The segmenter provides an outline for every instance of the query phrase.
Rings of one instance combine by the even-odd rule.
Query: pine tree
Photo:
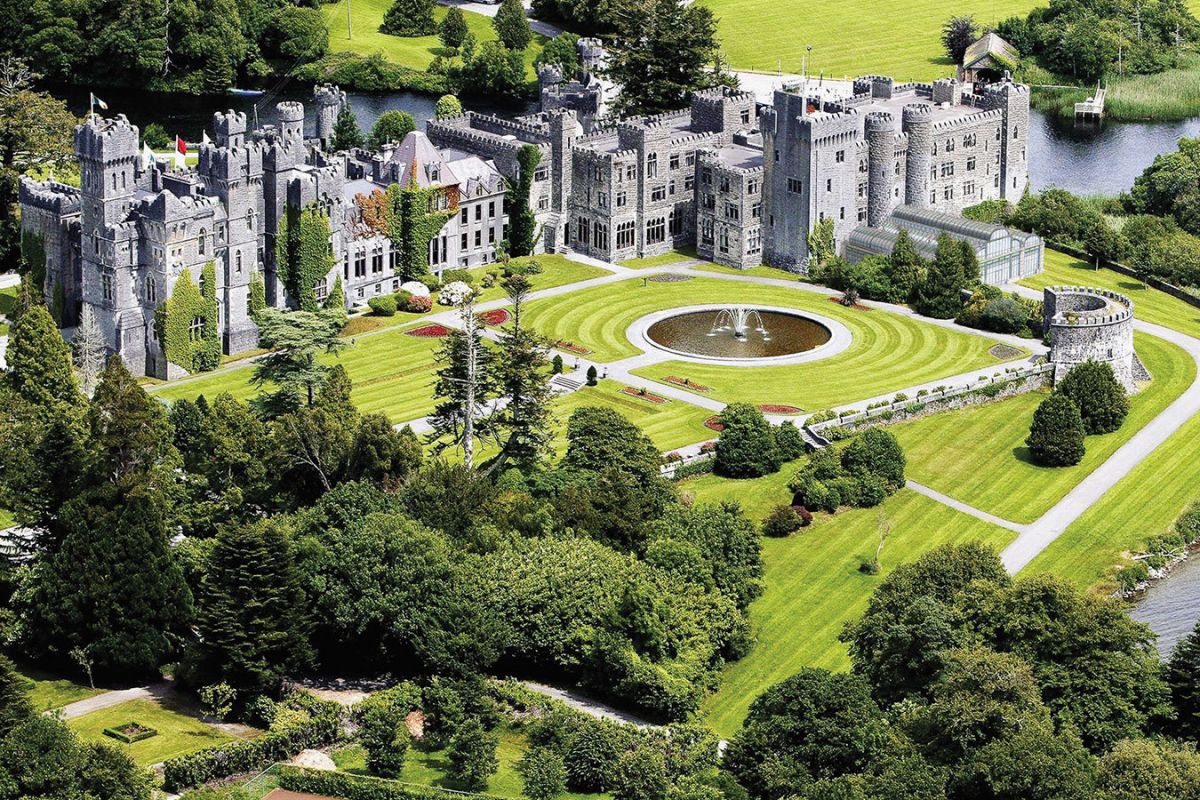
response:
[[[434,0],[395,0],[387,11],[379,30],[386,34],[403,37],[413,37],[431,35],[437,33],[437,26],[434,20],[433,12]]]
[[[180,457],[174,446],[170,423],[163,405],[150,397],[131,374],[118,356],[112,356],[102,373],[86,417],[92,451],[90,462],[94,480],[119,483],[133,475],[164,475],[179,465]]]
[[[107,348],[95,316],[92,305],[84,304],[79,323],[71,343],[76,367],[78,371],[83,392],[89,397],[94,393],[101,372],[104,368],[107,352]]]
[[[493,19],[493,26],[500,41],[510,50],[521,51],[527,48],[533,36],[521,0],[502,0],[496,15]]]
[[[446,14],[439,26],[439,38],[448,49],[456,50],[460,47],[468,31],[468,27],[463,12],[457,6],[453,6],[448,9]]]
[[[27,685],[25,679],[17,673],[14,665],[8,657],[0,654],[0,740],[14,727],[34,714],[34,710],[27,696]]]
[[[71,649],[80,648],[91,658],[96,673],[107,677],[138,678],[156,675],[160,666],[171,659],[177,639],[185,634],[192,617],[191,595],[170,548],[165,504],[158,489],[147,480],[134,478],[120,487],[110,484],[100,485],[67,502],[61,514],[65,537],[60,548],[34,571],[21,606],[31,648],[62,663]]]
[[[217,538],[200,591],[198,623],[201,636],[193,654],[201,682],[225,681],[243,696],[277,692],[285,676],[308,667],[313,657],[308,638],[307,606],[287,535],[279,523],[269,520],[225,529]]]
[[[1072,368],[1056,386],[1055,391],[1070,397],[1078,407],[1088,434],[1093,435],[1108,433],[1119,429],[1129,411],[1129,401],[1124,389],[1117,380],[1109,364],[1090,360]]]
[[[49,411],[59,406],[77,406],[82,399],[73,372],[70,348],[63,338],[45,306],[35,304],[23,312],[10,327],[9,340],[6,356],[8,370],[3,377],[3,382],[22,399],[38,408]]]
[[[1194,741],[1200,738],[1200,625],[1198,625],[1174,647],[1166,669],[1166,680],[1170,689],[1172,702],[1176,712],[1174,723],[1174,733],[1185,740]]]
[[[483,343],[482,328],[474,312],[474,294],[468,293],[458,308],[463,327],[448,334],[435,356],[438,366],[434,396],[440,400],[429,420],[432,429],[427,438],[437,453],[450,446],[461,447],[464,465],[469,469],[473,467],[476,439],[489,421],[481,419],[486,403],[495,396],[495,384],[493,354]]]
[[[335,122],[331,147],[334,152],[345,151],[363,147],[364,139],[355,116],[347,104],[340,110]]]
[[[1083,421],[1077,406],[1069,397],[1055,392],[1044,400],[1035,411],[1030,432],[1026,442],[1034,461],[1044,466],[1069,466],[1079,463],[1085,453],[1084,437],[1085,431]]]
[[[448,776],[466,790],[479,792],[487,788],[488,778],[498,769],[499,763],[496,755],[498,739],[495,735],[486,731],[478,718],[472,717],[461,723],[451,740],[447,756],[449,763]]]
[[[938,319],[947,319],[955,317],[961,311],[963,303],[961,296],[962,289],[967,285],[963,269],[962,253],[956,241],[944,233],[938,240],[936,256],[925,277],[916,286],[913,305],[918,313]]]
[[[338,315],[344,322],[347,318],[347,314],[343,284],[341,275],[337,275],[333,285],[322,305],[322,310]]]
[[[276,309],[264,309],[257,319],[260,330],[260,344],[272,350],[256,362],[253,377],[260,389],[269,384],[277,387],[275,391],[263,394],[256,400],[266,416],[276,416],[303,403],[311,405],[315,401],[317,392],[324,383],[329,367],[317,360],[319,355],[339,352],[347,344],[340,336],[342,317],[326,311],[314,313],[302,311],[286,312]]]
[[[494,468],[499,469],[510,463],[526,474],[533,472],[547,453],[552,439],[550,402],[552,395],[549,380],[552,374],[546,358],[549,343],[537,333],[520,325],[520,314],[531,287],[529,278],[518,274],[505,280],[504,288],[512,303],[513,324],[501,332],[500,345],[494,362],[499,393],[508,400],[504,408],[494,414],[498,437],[504,439],[501,451]]]
[[[889,260],[889,275],[893,291],[892,300],[899,303],[909,302],[913,297],[915,289],[927,264],[918,252],[908,231],[902,228],[896,238]]]

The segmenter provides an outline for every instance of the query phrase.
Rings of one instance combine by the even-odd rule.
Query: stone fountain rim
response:
[[[628,340],[645,353],[667,353],[674,359],[711,365],[744,367],[800,364],[832,357],[845,351],[852,342],[852,335],[848,327],[837,320],[812,312],[781,306],[757,304],[711,303],[670,308],[654,312],[637,319],[626,330]],[[735,358],[701,355],[664,346],[650,339],[648,332],[652,325],[663,320],[692,313],[739,307],[764,312],[771,312],[796,317],[820,324],[830,332],[830,340],[810,350],[787,355],[751,358]]]

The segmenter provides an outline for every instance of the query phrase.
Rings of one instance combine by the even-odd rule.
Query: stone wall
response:
[[[1090,360],[1109,364],[1120,383],[1130,392],[1135,391],[1137,375],[1134,363],[1133,329],[1134,313],[1132,301],[1126,296],[1106,290],[1086,287],[1049,287],[1044,290],[1044,324],[1051,341],[1050,361],[1055,365],[1056,380],[1061,379],[1075,366]]]

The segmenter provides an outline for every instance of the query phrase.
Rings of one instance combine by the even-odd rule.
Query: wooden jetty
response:
[[[1101,87],[1098,83],[1096,93],[1083,102],[1075,103],[1074,112],[1076,120],[1091,121],[1100,121],[1103,117],[1105,101],[1106,87]]]

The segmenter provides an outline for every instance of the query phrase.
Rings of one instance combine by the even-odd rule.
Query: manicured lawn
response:
[[[486,790],[487,794],[503,797],[522,798],[522,780],[517,770],[517,763],[528,748],[524,735],[513,727],[503,726],[499,731],[500,738],[497,753],[499,768],[490,776]],[[449,764],[445,750],[430,751],[413,745],[407,751],[403,770],[397,780],[407,783],[454,789],[463,788],[446,777]],[[360,745],[350,745],[333,751],[332,755],[339,770],[367,775],[365,750]],[[608,795],[565,793],[561,797],[577,800],[581,798],[602,798]]]
[[[158,763],[170,758],[229,741],[235,738],[191,716],[169,709],[152,700],[134,700],[94,712],[69,721],[68,725],[85,740],[102,742],[123,749],[140,765],[146,766]],[[132,744],[125,744],[102,733],[104,728],[116,726],[132,721],[157,730],[157,735]]]
[[[780,0],[765,6],[760,0],[698,0],[712,9],[719,21],[718,36],[726,60],[733,68],[800,73],[806,46],[813,46],[807,62],[809,74],[839,77],[879,73],[895,77],[897,81],[926,80],[954,75],[954,66],[945,54],[939,38],[942,24],[952,15],[973,15],[981,25],[993,24],[1013,15],[1024,15],[1038,3],[1031,0],[970,0],[956,5],[934,0],[878,0],[868,7],[853,0],[835,0],[817,4],[796,0]]]
[[[0,315],[6,315],[10,313],[15,305],[19,287],[17,286],[8,286],[10,287],[0,288]]]
[[[537,291],[605,276],[611,274],[608,270],[573,260],[558,254],[542,254],[513,261],[519,263],[531,260],[536,262],[541,268],[542,272],[529,276],[533,291]],[[491,288],[484,289],[479,285],[487,271],[499,272],[499,266],[494,264],[473,269],[476,279],[476,287],[482,289],[475,302],[482,303],[505,297],[505,291],[498,280]]]
[[[908,477],[982,510],[1016,522],[1029,523],[1038,518],[1190,386],[1196,375],[1195,363],[1181,347],[1138,332],[1135,348],[1155,379],[1131,398],[1131,412],[1118,432],[1086,438],[1087,452],[1082,462],[1074,467],[1050,469],[1033,464],[1024,443],[1034,410],[1046,394],[1029,393],[995,403],[943,413],[891,427],[908,456]]]
[[[380,52],[388,61],[424,72],[432,60],[442,53],[444,47],[437,35],[418,37],[399,37],[381,33],[379,27],[393,0],[341,0],[324,8],[331,52],[355,52],[365,56]],[[491,18],[467,11],[464,15],[469,29],[474,35],[478,44],[497,39]],[[537,77],[532,65],[547,39],[536,32],[531,43],[524,53],[527,76],[531,79]],[[446,7],[434,6],[434,19],[440,23],[447,11]],[[353,38],[348,38],[346,2],[350,4],[351,27]]]
[[[1092,286],[1119,292],[1133,299],[1135,318],[1167,327],[1200,339],[1200,309],[1153,288],[1146,288],[1136,279],[1108,269],[1097,270],[1073,257],[1047,248],[1045,252],[1045,272],[1019,281],[1023,285],[1037,289],[1058,285]]]
[[[725,669],[720,690],[704,704],[705,721],[722,737],[735,735],[752,700],[765,689],[809,665],[843,671],[850,665],[846,649],[837,639],[845,623],[860,617],[872,592],[891,569],[943,543],[982,540],[1000,549],[1014,536],[1010,532],[958,512],[914,492],[905,489],[877,508],[844,511],[835,516],[819,515],[812,526],[785,539],[763,539],[766,592],[749,607],[756,642],[749,655]],[[744,508],[758,516],[789,497],[783,486],[795,467],[785,467],[781,474],[753,481],[728,481],[709,476],[681,483],[681,489],[694,492],[698,503],[741,498]],[[861,561],[876,553],[880,517],[893,527],[880,558],[883,571],[879,576],[866,575],[858,570]],[[760,482],[772,490],[754,486]]]
[[[1112,577],[1116,566],[1128,562],[1129,554],[1143,549],[1148,538],[1169,530],[1178,515],[1189,505],[1200,498],[1200,464],[1197,460],[1196,444],[1200,439],[1200,417],[1194,417],[1111,489],[1022,571],[1027,574],[1050,572],[1066,577],[1081,587],[1094,587],[1106,593],[1114,588]]]
[[[31,682],[29,687],[28,698],[36,711],[43,711],[60,708],[71,703],[103,693],[104,689],[94,689],[70,679],[52,675],[32,667],[19,666],[17,671]]]
[[[711,438],[716,435],[702,424],[712,412],[675,399],[660,405],[621,393],[624,384],[610,380],[602,380],[597,387],[587,387],[557,399],[553,405],[558,420],[554,442],[555,451],[560,455],[566,450],[566,423],[572,411],[585,406],[601,406],[611,408],[635,424],[664,452]]]
[[[691,268],[695,270],[714,273],[773,278],[783,280],[796,281],[800,280],[800,276],[796,273],[785,270],[764,265],[741,269],[709,262],[704,262]]]
[[[641,268],[668,265],[697,259],[697,253],[693,247],[670,251],[661,255],[629,259],[619,262],[620,266],[632,268]]]

